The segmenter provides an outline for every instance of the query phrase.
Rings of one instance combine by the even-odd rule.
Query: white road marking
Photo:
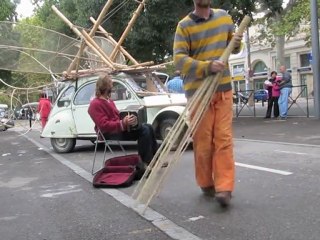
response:
[[[14,220],[18,218],[17,216],[12,216],[8,217],[2,217],[1,216],[0,221],[7,221]]]
[[[197,217],[192,217],[187,220],[189,221],[197,221],[201,219],[204,219],[204,216],[201,215]]]
[[[295,152],[289,151],[275,150],[274,151],[276,152],[288,154],[303,155],[310,155],[307,153]]]
[[[29,178],[17,177],[13,177],[6,182],[4,181],[0,181],[0,187],[5,188],[21,188],[27,185],[32,182],[37,180],[39,178]]]
[[[42,194],[41,197],[49,198],[53,198],[59,195],[67,194],[71,193],[80,192],[83,190],[81,189],[77,189],[75,190],[63,191],[54,193],[50,193]]]
[[[99,189],[111,196],[119,202],[125,206],[133,210],[145,219],[151,222],[152,224],[165,233],[170,237],[177,240],[202,240],[200,238],[181,227],[176,224],[159,213],[149,207],[147,207],[143,215],[142,213],[145,208],[145,206],[136,202],[132,197],[116,189]],[[61,163],[73,170],[77,174],[92,183],[93,176],[88,172],[77,165],[66,159],[60,155],[55,153],[52,153],[49,149],[38,142],[25,135],[22,135],[30,141],[34,143],[37,147],[41,148]]]
[[[238,141],[251,142],[261,143],[276,144],[288,145],[293,146],[310,147],[316,148],[320,148],[320,145],[308,144],[293,143],[287,142],[270,141],[264,140],[258,140],[242,138],[234,138],[234,141]]]
[[[3,156],[3,157],[11,155],[11,153],[6,153],[1,155]]]
[[[290,172],[274,169],[268,168],[252,165],[240,163],[236,162],[235,165],[238,166],[247,168],[252,169],[268,172],[274,173],[286,176],[293,174],[294,173]]]

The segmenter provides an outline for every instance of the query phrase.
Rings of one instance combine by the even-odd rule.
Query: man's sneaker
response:
[[[224,208],[229,206],[230,205],[231,197],[231,192],[229,191],[226,191],[222,192],[218,192],[215,194],[215,198],[217,202],[222,206],[220,207],[224,207]]]
[[[201,190],[205,196],[214,197],[215,195],[215,190],[214,186],[209,186],[211,187],[201,187]]]

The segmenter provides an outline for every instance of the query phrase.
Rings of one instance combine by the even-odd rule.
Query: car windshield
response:
[[[133,79],[134,78],[128,77],[126,77],[125,80],[135,92],[144,92],[145,90],[138,85]]]

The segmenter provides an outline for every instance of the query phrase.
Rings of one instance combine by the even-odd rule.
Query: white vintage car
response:
[[[94,124],[87,111],[90,101],[95,96],[95,87],[98,77],[97,73],[85,76],[79,77],[77,81],[72,82],[61,91],[50,113],[48,121],[41,134],[42,137],[50,138],[53,149],[59,153],[64,153],[72,151],[76,144],[77,139],[94,141],[96,138],[96,134],[94,130]],[[147,114],[147,122],[153,126],[158,139],[164,139],[179,116],[184,110],[187,100],[183,94],[175,94],[148,92],[138,86],[132,77],[124,73],[120,73],[112,76],[113,82],[113,90],[111,98],[114,100],[116,105],[119,110],[125,109],[128,105],[138,105],[145,106]]]

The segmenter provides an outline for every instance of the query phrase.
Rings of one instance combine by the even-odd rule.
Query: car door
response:
[[[75,123],[76,129],[78,135],[86,135],[90,134],[94,135],[95,133],[94,128],[94,124],[88,113],[88,109],[90,102],[91,99],[95,97],[95,91],[96,81],[91,81],[90,83],[84,84],[78,89],[73,100],[72,106],[72,110],[73,118]]]
[[[140,105],[140,104],[135,93],[124,83],[121,81],[117,80],[113,80],[113,89],[111,95],[111,99],[116,102],[115,103],[116,106],[119,111],[126,108],[127,106],[132,105]]]
[[[75,95],[73,102],[72,110],[76,128],[78,135],[82,135],[87,136],[91,134],[95,134],[94,128],[94,124],[91,118],[88,113],[88,109],[91,99],[95,97],[95,91],[96,81],[92,81],[92,82],[82,85],[79,89]],[[111,95],[111,99],[114,100],[118,110],[124,109],[129,105],[138,105],[139,103],[136,96],[134,92],[130,89],[122,82],[117,80],[113,80],[113,89]]]

